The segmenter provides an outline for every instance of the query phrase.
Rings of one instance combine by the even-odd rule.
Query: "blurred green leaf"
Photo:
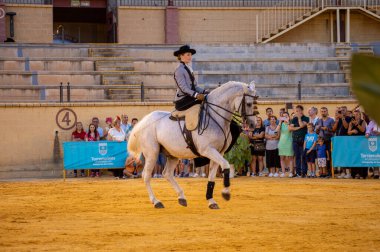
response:
[[[354,54],[352,58],[352,89],[360,104],[364,109],[367,114],[379,124],[380,122],[380,110],[379,112],[380,104],[380,58],[378,57],[356,54]]]

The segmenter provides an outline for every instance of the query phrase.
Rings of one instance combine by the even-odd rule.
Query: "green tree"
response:
[[[248,137],[243,133],[241,133],[235,144],[229,152],[224,155],[225,158],[231,165],[232,163],[237,171],[244,167],[245,161],[246,160],[251,160],[250,143]]]

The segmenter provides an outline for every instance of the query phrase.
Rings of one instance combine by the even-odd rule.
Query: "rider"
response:
[[[191,65],[192,55],[196,53],[197,50],[191,49],[189,45],[182,45],[178,50],[174,52],[174,56],[181,62],[176,69],[174,75],[174,79],[176,83],[177,87],[176,95],[174,101],[176,110],[181,111],[185,110],[191,107],[196,104],[201,104],[205,97],[206,91],[197,85],[193,72]]]

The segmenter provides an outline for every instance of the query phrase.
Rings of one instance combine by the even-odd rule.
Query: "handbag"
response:
[[[265,151],[266,149],[265,143],[263,142],[257,142],[259,143],[254,143],[253,146],[254,151]]]

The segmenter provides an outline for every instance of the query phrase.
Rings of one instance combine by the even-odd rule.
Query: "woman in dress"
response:
[[[269,118],[270,125],[266,127],[265,131],[266,147],[266,165],[269,169],[269,173],[268,177],[284,177],[285,175],[284,169],[280,175],[277,172],[280,167],[280,160],[278,148],[279,138],[279,133],[278,128],[276,122],[277,122],[277,118],[273,115],[272,114]]]
[[[73,141],[85,141],[86,132],[83,130],[83,126],[82,122],[77,122],[76,124],[76,128],[74,132],[72,132],[71,139]],[[81,170],[81,176],[84,177],[85,175],[84,170]],[[77,177],[77,170],[74,170],[74,177]]]
[[[98,133],[95,125],[91,123],[89,126],[88,132],[87,133],[85,139],[88,143],[89,140],[90,142],[95,141],[99,141],[100,139],[100,137],[99,133]],[[99,169],[92,169],[91,171],[91,175],[89,176],[94,177],[94,176],[98,177],[100,176]]]
[[[249,132],[249,136],[251,145],[251,152],[252,156],[251,165],[250,164],[252,175],[250,176],[254,177],[256,172],[256,163],[258,160],[259,166],[259,171],[258,176],[263,176],[263,173],[262,173],[264,165],[263,160],[264,155],[265,157],[265,129],[263,125],[263,121],[261,117],[257,117],[256,122],[255,129],[254,127],[253,131]]]
[[[293,169],[294,171],[293,163],[294,159],[293,157],[294,155],[292,143],[293,142],[292,138],[292,134],[289,130],[289,123],[290,119],[289,114],[288,112],[283,112],[283,116],[279,118],[280,123],[277,127],[277,132],[280,132],[280,137],[278,145],[280,160],[282,173],[285,174],[285,171],[286,167],[289,167],[289,173],[288,177],[290,178],[293,177]]]

